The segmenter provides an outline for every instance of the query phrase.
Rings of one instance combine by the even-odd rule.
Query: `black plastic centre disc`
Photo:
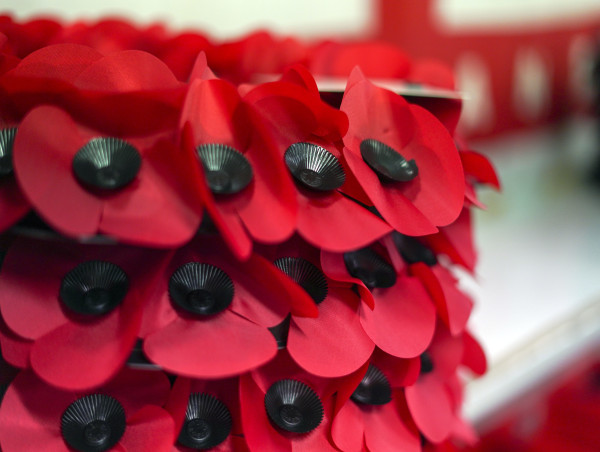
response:
[[[193,393],[190,396],[184,422],[178,438],[178,442],[183,445],[190,448],[200,450],[209,449],[216,446],[224,441],[230,433],[232,428],[232,419],[229,411],[223,403],[213,396],[205,393]]]
[[[383,405],[388,403],[392,400],[391,389],[389,382],[383,373],[375,366],[370,363],[367,373],[359,385],[351,396],[352,400],[359,403],[367,405]]]
[[[142,159],[137,149],[125,141],[115,137],[99,137],[91,140],[78,151],[74,157],[72,163],[74,174],[80,183],[93,188],[112,190],[121,188],[132,182],[140,170]]]
[[[87,315],[103,315],[113,310],[120,304],[127,294],[129,286],[129,279],[123,270],[115,264],[103,261],[87,261],[76,266],[63,278],[60,289],[59,297],[68,308],[77,313]]]
[[[430,355],[426,352],[425,352],[420,355],[421,372],[420,370],[421,375],[422,374],[427,374],[433,371],[434,367],[434,364],[432,360]]]
[[[414,237],[408,236],[394,231],[393,236],[394,244],[402,256],[405,261],[411,264],[422,262],[429,266],[433,266],[437,264],[437,259],[434,252]]]
[[[382,181],[389,182],[408,182],[418,176],[418,168],[414,159],[409,161],[391,147],[375,139],[366,139],[361,142],[360,149],[363,159],[378,175]]]
[[[300,142],[292,145],[287,149],[284,155],[284,159],[287,166],[294,178],[307,188],[319,191],[329,191],[341,187],[345,181],[345,173],[343,167],[335,156],[323,147],[310,143]]]
[[[169,283],[169,294],[172,301],[179,307],[191,313],[203,315],[211,315],[222,311],[227,308],[233,299],[234,293],[233,281],[226,273],[217,267],[205,263],[191,262],[178,268],[171,277]]]
[[[61,433],[66,443],[75,450],[83,452],[99,452],[108,450],[115,446],[123,435],[126,427],[125,411],[117,400],[109,396],[101,394],[93,394],[81,398],[72,403],[65,411],[61,418]]]
[[[347,269],[352,276],[361,280],[369,289],[378,288],[383,288],[392,287],[396,282],[396,273],[393,267],[374,251],[368,247],[362,249],[345,253],[344,258],[345,264]]]
[[[220,144],[204,144],[196,148],[197,153],[202,163],[208,185],[212,192],[216,194],[230,194],[237,193],[244,189],[251,181],[253,177],[253,171],[250,163],[243,154],[231,147]]]
[[[324,274],[314,265],[308,261],[302,258],[284,257],[275,261],[274,265],[302,287],[313,299],[317,304],[321,303],[327,296],[328,290],[328,285]]]
[[[284,430],[296,433],[307,433],[318,427],[323,419],[324,413],[323,407],[321,401],[316,393],[307,385],[298,381],[289,379],[285,379],[278,381],[271,385],[264,398],[265,408],[272,423]]]
[[[9,175],[13,173],[12,153],[14,141],[17,131],[17,127],[13,128],[8,128],[0,129],[0,177],[4,177]]]

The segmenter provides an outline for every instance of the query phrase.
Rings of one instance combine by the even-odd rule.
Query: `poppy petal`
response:
[[[321,267],[323,271],[327,276],[335,281],[346,283],[350,283],[350,287],[355,286],[358,290],[361,300],[365,302],[370,309],[374,309],[375,302],[372,293],[364,284],[361,280],[353,277],[349,274],[344,261],[344,257],[342,253],[334,253],[323,250],[321,252]]]
[[[445,254],[454,262],[473,272],[477,258],[474,244],[470,210],[464,207],[461,213],[455,222],[448,226],[441,228],[438,234],[425,237],[424,240],[428,245],[438,253]]]
[[[70,393],[56,390],[42,383],[30,372],[24,371],[19,374],[9,387],[0,406],[0,436],[2,440],[2,450],[8,452],[18,452],[30,450],[46,450],[52,452],[64,452],[67,447],[61,435],[60,426],[60,420],[62,413],[72,400]]]
[[[445,301],[447,310],[447,318],[441,317],[449,327],[451,334],[456,335],[460,334],[464,329],[473,307],[473,301],[464,293],[457,288],[457,281],[448,270],[439,265],[432,270],[439,281],[444,292]]]
[[[379,348],[392,355],[403,358],[412,358],[422,353],[428,346],[434,334],[436,313],[427,293],[420,281],[416,278],[402,276],[393,288],[376,290],[374,294],[375,300],[375,306],[373,310],[361,309],[361,323],[369,336]]]
[[[39,214],[52,225],[68,236],[92,235],[96,233],[102,210],[102,201],[81,187],[74,177],[71,166],[73,156],[87,141],[78,131],[78,127],[68,114],[55,107],[41,106],[31,111],[21,123],[14,144],[13,156],[15,169],[20,186],[27,197]]]
[[[364,436],[363,414],[358,406],[353,401],[348,400],[338,412],[335,417],[332,424],[331,434],[334,442],[338,448],[346,452],[363,452]]]
[[[170,452],[173,448],[174,424],[173,420],[167,411],[157,406],[150,405],[143,408],[131,416],[127,421],[127,426],[119,444],[124,447],[127,452],[145,452],[149,450],[160,452]]]
[[[483,349],[479,343],[468,331],[464,331],[462,337],[463,337],[464,351],[462,363],[477,375],[483,375],[487,369],[487,363],[485,353]]]
[[[28,201],[23,194],[14,178],[9,178],[11,179],[0,181],[0,212],[2,212],[0,220],[0,231],[4,231],[21,219],[31,208]]]
[[[489,185],[498,190],[500,190],[500,182],[493,166],[489,160],[483,155],[474,151],[461,151],[459,154],[461,159],[464,171],[466,175],[472,177],[476,182]]]
[[[389,225],[356,203],[333,191],[328,196],[318,197],[309,197],[299,194],[298,199],[299,203],[298,222],[297,228],[300,234],[310,243],[325,250],[335,252],[341,252],[364,247],[388,233],[391,229]],[[352,224],[348,225],[348,218],[352,218]]]
[[[419,357],[408,359],[398,358],[386,353],[379,349],[376,349],[371,359],[371,361],[386,377],[390,382],[392,388],[398,388],[412,385],[417,381],[420,371],[420,361]]]
[[[1,356],[5,361],[14,366],[20,368],[25,368],[29,367],[29,358],[32,342],[20,337],[9,330],[1,316],[0,319],[0,344]]]
[[[279,434],[271,424],[264,408],[264,398],[265,394],[257,385],[249,374],[240,376],[240,398],[242,421],[246,441],[250,450],[254,452],[292,452],[292,447],[288,440],[283,436]]]
[[[319,317],[315,319],[292,318],[287,345],[290,354],[298,364],[310,373],[325,377],[336,377],[349,374],[356,370],[366,362],[374,349],[374,343],[362,329],[357,311],[360,304],[359,300],[349,290],[330,287],[327,298],[319,305]]]
[[[167,370],[183,375],[200,378],[220,378],[241,373],[261,365],[275,356],[277,349],[276,341],[267,328],[255,324],[226,310],[205,320],[193,320],[177,319],[166,327],[147,336],[144,342],[144,350],[149,359]]]
[[[86,389],[105,383],[120,369],[129,355],[136,339],[141,321],[141,310],[132,303],[127,303],[121,308],[114,311],[99,321],[89,325],[68,322],[38,339],[31,349],[31,366],[41,378],[58,387],[70,389]]]
[[[418,433],[407,426],[398,412],[398,409],[395,403],[391,402],[381,406],[373,407],[372,411],[364,414],[365,441],[369,450],[385,452],[394,452],[400,450],[410,452],[420,452],[421,448]]]
[[[453,422],[453,415],[450,397],[444,386],[435,373],[422,375],[416,384],[405,388],[406,399],[413,419],[421,432],[427,439],[435,443],[441,442],[448,437],[451,431]]]

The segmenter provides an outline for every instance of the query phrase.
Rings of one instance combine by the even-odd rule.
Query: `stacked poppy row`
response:
[[[183,82],[164,61],[145,51],[132,49],[109,52],[93,26],[60,27],[61,36],[77,35],[99,44],[48,43],[24,55],[16,52],[24,35],[40,40],[38,22],[20,25],[6,18],[0,22],[0,220],[5,254],[0,272],[0,344],[6,364],[21,369],[7,389],[0,410],[0,443],[6,452],[33,450],[126,451],[210,449],[224,451],[304,450],[389,451],[449,450],[454,440],[471,441],[474,435],[460,417],[462,385],[457,373],[461,365],[480,375],[485,369],[485,356],[465,327],[473,304],[458,288],[451,268],[456,265],[472,272],[475,263],[469,208],[480,204],[473,189],[476,182],[499,186],[492,167],[482,155],[455,147],[456,102],[429,101],[428,110],[370,82],[358,67],[351,72],[339,108],[323,101],[311,72],[299,63],[291,66],[272,82],[235,84],[214,74],[204,52],[199,52]]]

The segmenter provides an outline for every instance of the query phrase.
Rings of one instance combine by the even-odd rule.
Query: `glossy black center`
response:
[[[426,374],[431,373],[434,369],[434,364],[432,359],[430,355],[426,352],[424,352],[424,353],[420,355],[421,373],[422,374]]]
[[[306,291],[317,304],[321,303],[327,297],[328,291],[328,284],[325,276],[322,271],[310,262],[302,258],[288,257],[284,257],[275,261],[274,265],[292,279]]]
[[[253,177],[253,171],[249,161],[244,155],[233,148],[222,144],[204,144],[196,148],[197,154],[202,164],[205,174],[207,184],[213,193],[218,194],[231,194],[240,192],[249,185]]]
[[[9,175],[13,173],[12,153],[13,149],[14,141],[17,132],[17,128],[5,128],[0,130],[0,177],[4,177]]]
[[[228,307],[234,298],[234,287],[233,282],[226,273],[217,267],[209,264],[194,262],[190,262],[178,268],[171,277],[169,283],[169,295],[173,303],[180,308],[190,313],[202,315],[212,315],[222,311]]]
[[[94,316],[107,314],[117,307],[127,295],[129,286],[129,279],[123,270],[114,263],[103,261],[87,261],[78,265],[66,274],[62,281],[59,294],[60,300],[71,310],[79,314]]]
[[[297,427],[303,421],[303,417],[301,411],[296,407],[292,405],[283,405],[279,411],[279,415],[283,423],[292,428]]]
[[[392,400],[391,389],[389,382],[383,373],[375,366],[370,363],[367,373],[353,393],[351,397],[352,400],[358,403],[366,405],[381,405],[389,403]]]
[[[433,266],[437,264],[437,259],[434,252],[428,247],[419,241],[417,238],[405,235],[394,231],[393,236],[394,243],[396,247],[405,261],[411,264],[422,262],[429,266]]]
[[[141,167],[142,159],[137,149],[125,141],[114,137],[99,137],[91,140],[76,153],[72,162],[72,167],[75,175],[79,182],[88,187],[107,190],[113,190],[121,188],[131,183],[138,173]]]
[[[204,441],[211,436],[211,429],[210,425],[206,420],[202,419],[193,419],[187,423],[185,427],[190,438],[196,441]]]
[[[369,248],[364,248],[359,250],[348,252],[344,254],[344,259],[346,267],[351,276],[361,280],[369,289],[392,287],[396,282],[396,273],[393,267],[378,254],[373,250]]]
[[[319,426],[324,416],[323,406],[319,397],[309,386],[296,380],[288,379],[283,379],[272,384],[265,395],[264,402],[266,410],[270,420],[275,426],[287,431],[297,433],[307,433],[313,430]]]
[[[216,446],[224,441],[230,433],[232,428],[232,419],[229,411],[225,405],[215,397],[206,393],[194,393],[189,396],[184,423],[178,437],[178,442],[183,445],[190,448],[200,450],[209,449]]]
[[[418,168],[414,159],[409,161],[393,148],[380,141],[373,139],[366,139],[361,142],[360,147],[361,155],[363,159],[377,174],[382,182],[407,182],[412,180],[418,176]]]
[[[307,188],[318,191],[329,191],[341,187],[345,181],[345,173],[342,166],[338,160],[331,152],[320,146],[314,144],[303,142],[292,144],[287,150],[284,155],[284,160],[289,170],[297,181]]]

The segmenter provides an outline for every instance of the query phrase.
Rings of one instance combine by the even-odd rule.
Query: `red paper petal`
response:
[[[9,387],[0,406],[0,436],[2,440],[2,450],[6,452],[19,452],[31,450],[41,450],[53,452],[63,452],[67,449],[60,432],[60,419],[63,412],[72,400],[70,393],[58,391],[43,384],[30,372],[21,372]]]
[[[333,440],[337,447],[346,452],[363,452],[364,436],[363,413],[359,407],[352,401],[348,400],[339,411],[334,418],[332,425],[331,433]]]
[[[191,320],[178,319],[163,329],[147,336],[144,342],[144,350],[149,359],[167,370],[183,375],[200,378],[220,378],[245,372],[266,362],[275,356],[277,349],[275,339],[267,329],[240,317],[228,310],[207,319]]]
[[[9,330],[1,316],[0,318],[0,341],[1,357],[7,362],[15,367],[24,368],[29,367],[29,358],[32,342],[20,337]]]
[[[434,373],[442,378],[446,380],[454,376],[457,368],[461,362],[464,352],[464,348],[462,336],[452,336],[447,328],[441,323],[437,328],[431,345],[428,351],[433,362],[434,366]]]
[[[368,448],[373,451],[390,452],[395,452],[399,450],[410,452],[420,452],[421,448],[418,432],[406,425],[398,412],[396,404],[393,401],[385,405],[372,407],[372,412],[365,412],[363,417],[365,426],[365,441]]]
[[[31,366],[41,378],[58,387],[79,390],[90,388],[105,383],[119,370],[129,355],[137,336],[141,320],[141,310],[132,303],[127,303],[101,320],[88,325],[68,323],[39,338],[31,349]]]
[[[416,384],[405,389],[406,400],[414,421],[423,435],[432,442],[439,443],[448,437],[452,429],[453,417],[450,398],[442,383],[434,373],[422,375]]]
[[[80,147],[86,143],[87,139],[79,133],[76,123],[63,111],[55,107],[43,106],[31,111],[21,123],[14,143],[13,156],[15,171],[22,190],[41,216],[66,235],[77,236],[95,234],[100,219],[102,204],[101,200],[82,188],[73,175],[71,166],[72,158]]]
[[[356,203],[335,192],[325,196],[306,197],[299,193],[298,232],[310,243],[325,250],[335,252],[342,252],[364,247],[391,231],[390,227],[383,221]],[[352,223],[348,224],[348,218],[352,218]]]
[[[433,336],[436,316],[435,309],[425,289],[417,278],[400,277],[396,285],[388,289],[378,289],[374,290],[375,304],[374,310],[361,309],[361,323],[369,336],[379,348],[392,355],[403,358],[411,358],[419,355],[427,348]]]
[[[0,183],[0,231],[4,231],[21,219],[31,209],[29,203],[23,194],[14,178],[10,178],[1,182]]]
[[[473,307],[473,301],[465,294],[457,288],[457,282],[448,270],[438,265],[432,270],[443,288],[447,310],[447,317],[441,316],[450,329],[451,334],[456,335],[461,333],[465,327]]]
[[[271,425],[264,407],[264,397],[265,393],[259,388],[250,375],[247,374],[240,377],[240,398],[242,421],[245,436],[249,449],[253,452],[292,452],[292,447],[288,440],[283,436]]]
[[[307,434],[294,435],[290,435],[289,439],[292,444],[292,451],[295,452],[314,452],[312,451],[335,452],[339,450],[330,442],[330,427],[333,410],[333,400],[330,398],[322,401],[323,405],[324,413],[323,419],[317,428]]]
[[[327,298],[319,305],[319,317],[315,319],[292,318],[288,339],[287,347],[290,354],[298,364],[310,373],[324,377],[336,377],[346,375],[356,370],[366,362],[374,349],[374,343],[363,330],[357,313],[360,302],[349,290],[330,287]]]
[[[470,209],[464,207],[461,213],[455,222],[450,225],[440,229],[439,233],[434,235],[425,237],[425,243],[437,253],[445,254],[454,262],[467,268],[468,270],[473,271],[476,263],[476,254],[474,246]]]
[[[462,363],[478,375],[483,375],[487,369],[487,362],[485,353],[481,346],[473,336],[468,331],[464,331],[462,337],[463,337],[464,351]]]
[[[420,358],[418,357],[407,359],[398,358],[388,354],[379,349],[376,349],[371,359],[371,363],[381,370],[389,381],[392,388],[398,388],[412,385],[417,381],[420,371]]]
[[[500,189],[500,182],[493,166],[489,160],[482,154],[472,151],[462,151],[459,153],[465,174],[475,179],[479,183],[490,185],[498,190]]]
[[[128,452],[145,452],[150,450],[158,452],[171,452],[173,447],[174,425],[173,420],[167,411],[157,406],[150,405],[143,408],[128,419],[126,428],[124,434],[119,443]]]
[[[117,192],[104,206],[99,228],[102,232],[116,236],[125,241],[141,245],[168,247],[180,246],[190,240],[196,232],[200,221],[198,204],[193,205],[194,199],[188,196],[186,201],[181,184],[177,184],[176,165],[171,165],[170,160],[179,158],[179,149],[167,142],[161,142],[151,152],[146,154],[136,181],[135,190],[125,190]],[[170,172],[166,169],[172,167]]]

